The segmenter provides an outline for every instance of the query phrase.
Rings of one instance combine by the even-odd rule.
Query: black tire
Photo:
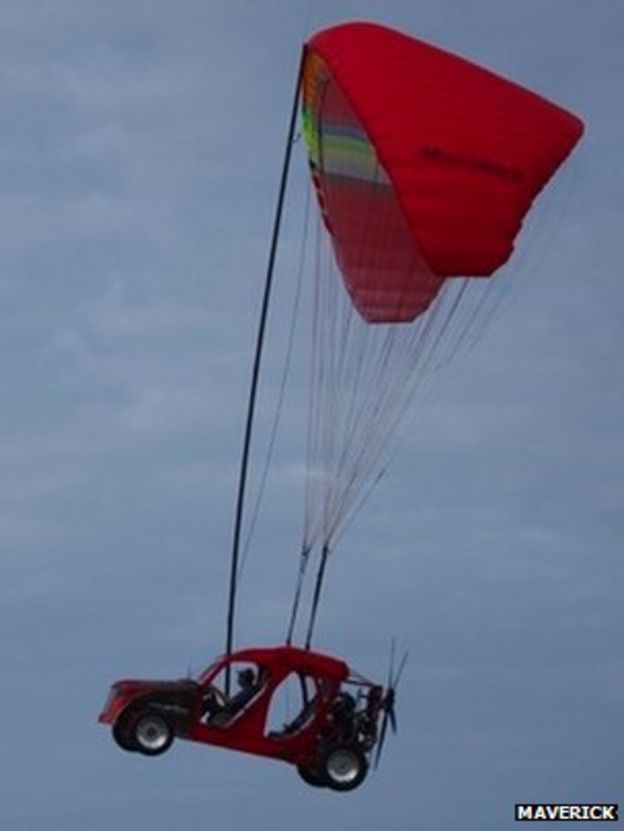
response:
[[[153,709],[146,709],[137,713],[132,719],[129,731],[129,741],[139,753],[148,756],[154,756],[161,755],[169,749],[175,736],[174,731],[168,719],[163,713]]]
[[[134,713],[127,711],[121,713],[116,720],[112,727],[112,731],[113,739],[119,747],[128,752],[137,752],[138,748],[132,736],[131,728],[134,717]]]
[[[297,765],[297,771],[302,780],[312,787],[327,787],[327,782],[323,776],[316,767],[311,766]]]
[[[363,750],[355,743],[337,743],[326,750],[320,760],[318,767],[319,774],[330,789],[337,791],[349,791],[358,787],[365,780],[368,770],[368,762]]]

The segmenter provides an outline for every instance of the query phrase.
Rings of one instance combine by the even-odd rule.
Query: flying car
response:
[[[384,454],[412,395],[463,350],[476,342],[496,306],[469,299],[474,283],[493,276],[512,256],[517,238],[533,203],[582,136],[583,124],[575,115],[530,91],[442,49],[372,23],[356,22],[337,25],[313,35],[302,50],[274,221],[256,341],[239,478],[230,569],[226,653],[197,677],[173,681],[123,680],[114,683],[99,721],[112,726],[113,738],[124,750],[154,756],[164,753],[176,738],[276,759],[294,765],[307,784],[343,792],[358,788],[380,756],[389,724],[395,730],[394,693],[405,658],[393,677],[393,654],[387,683],[377,685],[350,669],[344,661],[310,649],[328,558],[349,523],[356,517],[385,469]],[[314,298],[309,327],[312,342],[304,508],[298,576],[285,646],[232,650],[245,493],[264,338],[299,103],[302,107],[301,128],[321,223],[328,235],[318,234],[310,266]],[[304,649],[291,646],[308,566],[313,560],[317,568]],[[275,703],[292,684],[300,693],[295,716],[274,728]],[[306,224],[299,274],[303,286],[308,232]],[[238,676],[240,689],[230,696],[230,677]],[[290,362],[290,345],[282,385],[283,392]]]
[[[372,750],[377,746],[377,762],[389,720],[394,729],[394,692],[391,680],[387,688],[372,682],[350,669],[344,661],[321,653],[292,646],[245,649],[221,656],[196,679],[188,678],[172,681],[126,679],[113,683],[99,722],[111,725],[114,740],[124,750],[154,757],[168,750],[176,738],[271,758],[293,764],[307,785],[349,792],[366,779]],[[272,703],[281,685],[294,680],[300,686],[302,705],[294,718],[278,730],[270,729],[268,715]],[[237,672],[240,689],[232,696],[226,695],[230,673],[242,666]]]

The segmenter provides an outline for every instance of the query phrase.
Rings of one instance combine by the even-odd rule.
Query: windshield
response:
[[[219,656],[216,660],[200,673],[197,679],[199,683],[204,683],[215,671],[221,664],[224,656]]]

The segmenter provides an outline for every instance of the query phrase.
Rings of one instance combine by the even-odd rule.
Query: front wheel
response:
[[[118,717],[113,725],[112,730],[113,739],[119,747],[128,752],[136,752],[138,748],[132,736],[133,716],[132,712],[125,712]]]
[[[145,710],[137,715],[133,720],[129,732],[129,740],[140,753],[149,756],[160,755],[168,750],[174,740],[174,732],[168,720],[163,714],[156,711]]]
[[[357,788],[365,779],[368,769],[368,764],[365,754],[357,744],[349,743],[340,743],[329,748],[323,755],[318,766],[319,775],[324,779],[326,785],[331,789],[337,791],[348,791]]]

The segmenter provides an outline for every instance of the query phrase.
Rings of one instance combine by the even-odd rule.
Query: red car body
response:
[[[348,790],[356,786],[348,782],[315,781],[322,758],[333,748],[342,747],[342,763],[346,764],[345,752],[357,755],[364,772],[356,777],[360,782],[365,776],[368,756],[377,739],[377,722],[383,707],[382,688],[351,672],[344,661],[320,653],[289,646],[241,650],[218,659],[197,680],[157,681],[126,679],[114,683],[99,721],[112,726],[115,739],[125,749],[155,755],[167,749],[174,737],[281,760],[297,766],[304,779],[314,785],[326,784],[337,790]],[[248,702],[238,710],[216,719],[206,717],[206,702],[215,692],[214,681],[227,667],[242,662],[254,664],[259,670],[258,682]],[[281,731],[266,731],[270,705],[277,688],[293,673],[307,686],[307,701],[295,720]],[[154,728],[159,724],[167,726],[171,734],[162,744],[143,742],[141,732],[150,717]],[[342,689],[342,685],[353,685],[359,689],[358,701]]]

